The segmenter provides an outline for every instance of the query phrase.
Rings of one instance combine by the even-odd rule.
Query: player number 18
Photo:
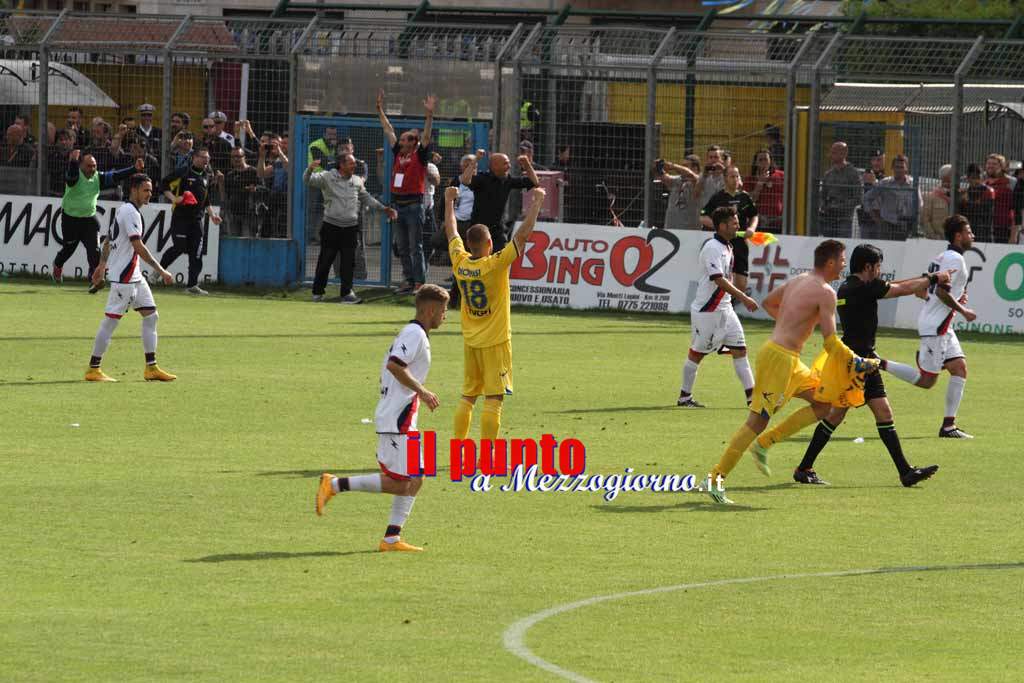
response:
[[[462,290],[463,296],[468,303],[470,307],[477,309],[487,309],[488,301],[484,283],[479,280],[460,280],[459,283]]]

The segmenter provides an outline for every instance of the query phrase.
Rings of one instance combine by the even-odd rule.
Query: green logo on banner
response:
[[[1024,253],[1015,252],[1009,254],[1002,259],[997,266],[994,273],[994,287],[998,295],[1003,299],[1009,301],[1018,301],[1024,298],[1024,277],[1022,277],[1021,283],[1014,289],[1010,289],[1007,283],[1007,277],[1011,268],[1016,265],[1019,266],[1024,274]]]

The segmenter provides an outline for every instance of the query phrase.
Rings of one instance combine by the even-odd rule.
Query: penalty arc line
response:
[[[596,604],[683,590],[776,581],[816,578],[831,578],[916,572],[1015,569],[1024,568],[1024,562],[1005,563],[921,566],[858,569],[815,573],[787,574],[717,580],[664,586],[592,597],[552,607],[527,616],[511,624],[503,633],[503,646],[507,651],[532,665],[564,679],[578,683],[597,683],[592,679],[561,667],[534,654],[525,643],[526,634],[535,625],[552,617]]]

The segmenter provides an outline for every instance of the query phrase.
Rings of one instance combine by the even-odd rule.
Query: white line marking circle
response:
[[[533,626],[551,617],[599,603],[683,590],[774,581],[816,578],[830,578],[881,574],[982,569],[1003,569],[1024,568],[1024,562],[1006,563],[921,566],[861,569],[815,573],[787,574],[717,580],[695,583],[679,584],[593,597],[556,606],[527,616],[515,622],[506,629],[503,635],[503,645],[506,650],[530,664],[562,678],[577,683],[597,683],[592,679],[563,668],[536,655],[525,645],[525,636]]]

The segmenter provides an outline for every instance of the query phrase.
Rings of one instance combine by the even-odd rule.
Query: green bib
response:
[[[80,172],[78,180],[74,185],[66,185],[62,201],[62,210],[65,215],[84,218],[94,216],[97,210],[97,200],[100,193],[100,174],[98,170],[93,175],[91,179],[87,178]]]

